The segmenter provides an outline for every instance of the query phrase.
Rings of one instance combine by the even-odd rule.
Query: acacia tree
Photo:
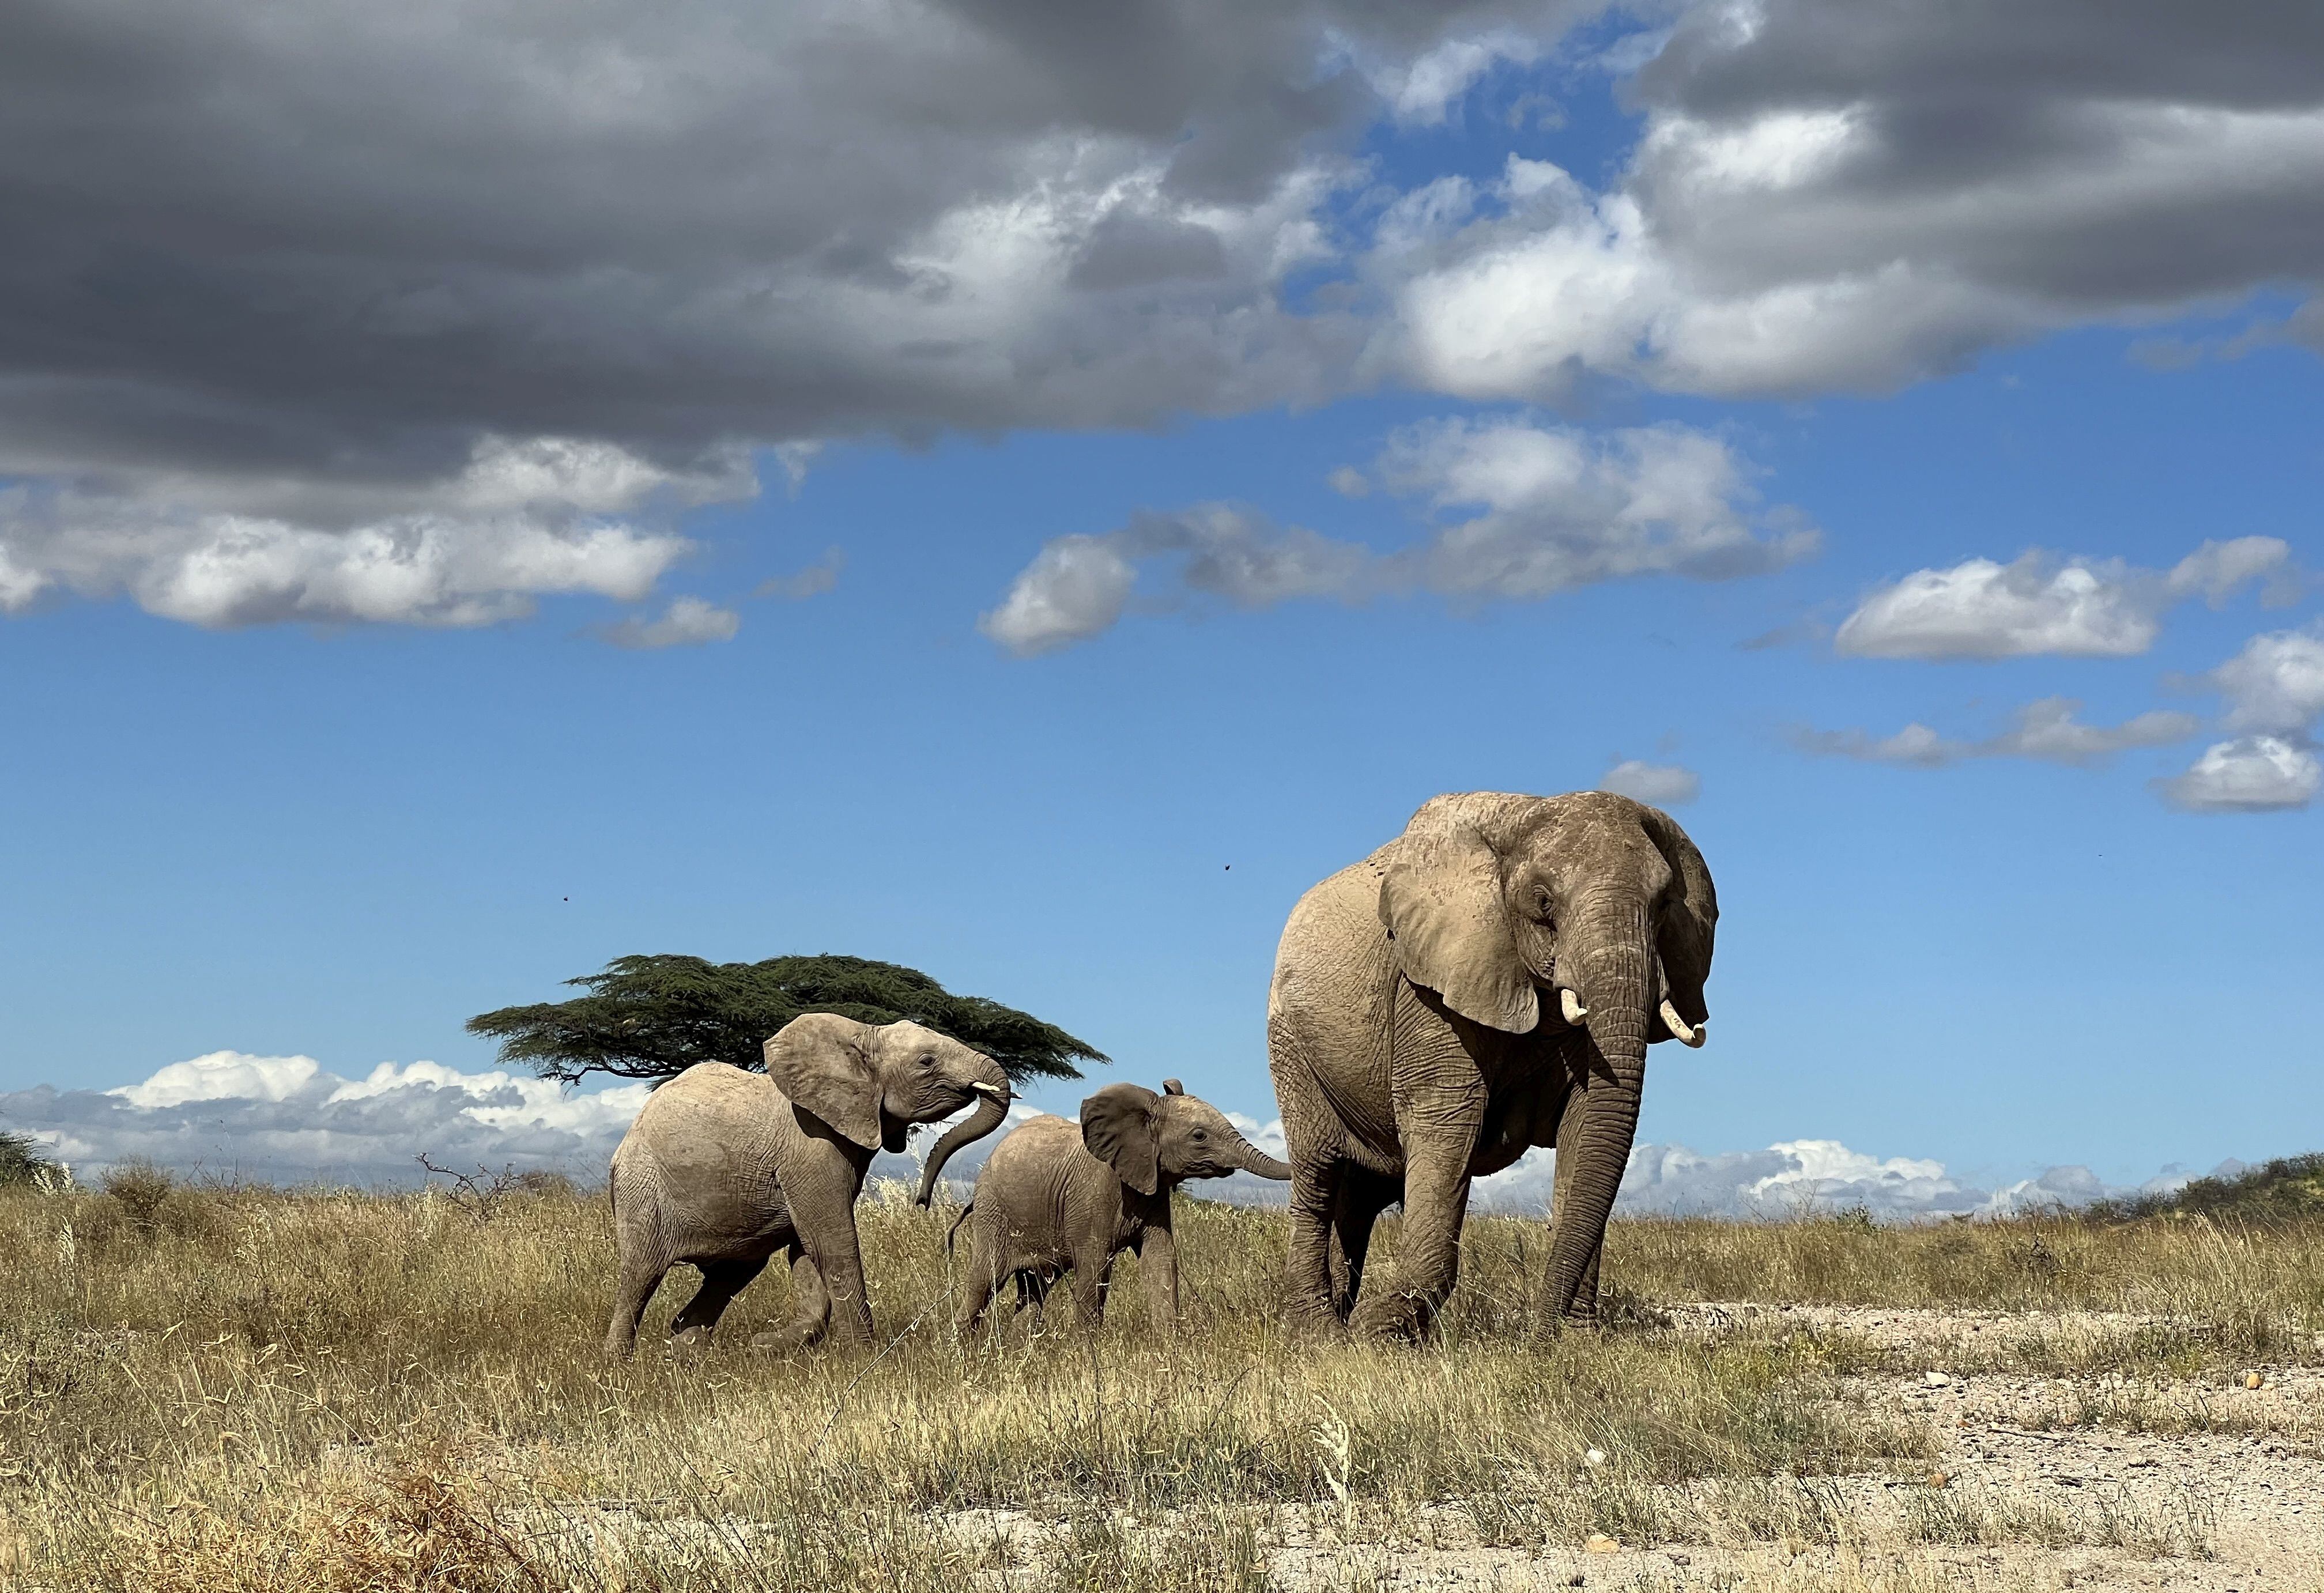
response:
[[[505,1008],[470,1018],[468,1031],[500,1040],[500,1059],[528,1065],[542,1076],[570,1082],[597,1071],[622,1078],[660,1080],[706,1060],[757,1069],[763,1042],[804,1012],[832,1012],[875,1025],[909,1019],[990,1054],[1018,1083],[1032,1078],[1079,1078],[1078,1062],[1105,1063],[1111,1059],[1060,1028],[986,998],[953,995],[926,973],[900,965],[844,955],[784,956],[751,963],[715,963],[693,955],[660,954],[617,957],[601,971],[566,981],[589,992],[564,1001]]]

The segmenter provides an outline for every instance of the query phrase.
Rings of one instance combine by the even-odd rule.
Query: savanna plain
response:
[[[955,1343],[949,1210],[915,1211],[897,1186],[875,1185],[859,1212],[880,1336],[872,1349],[766,1358],[744,1343],[788,1303],[778,1268],[738,1301],[712,1348],[674,1358],[654,1336],[692,1289],[685,1268],[664,1287],[634,1362],[599,1359],[614,1253],[603,1195],[539,1179],[396,1195],[212,1187],[130,1169],[99,1186],[0,1190],[0,1585],[55,1590],[655,1589],[1958,1588],[2324,1587],[2324,1220],[2167,1213],[1880,1226],[1854,1212],[1765,1221],[1618,1220],[1608,1236],[1602,1325],[1556,1332],[1533,1303],[1547,1235],[1538,1220],[1474,1217],[1442,1333],[1421,1347],[1296,1341],[1281,1328],[1281,1213],[1184,1202],[1184,1331],[1166,1340],[1148,1326],[1127,1257],[1102,1331],[1083,1331],[1065,1297]],[[1394,1220],[1374,1251],[1374,1281],[1393,1266]]]

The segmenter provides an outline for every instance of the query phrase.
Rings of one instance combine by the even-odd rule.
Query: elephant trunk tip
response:
[[[1288,1182],[1292,1176],[1292,1170],[1287,1163],[1254,1149],[1247,1159],[1247,1169],[1259,1177],[1277,1182]]]

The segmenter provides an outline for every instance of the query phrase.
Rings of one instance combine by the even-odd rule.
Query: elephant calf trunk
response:
[[[1258,1176],[1273,1181],[1288,1182],[1293,1174],[1289,1164],[1252,1148],[1245,1163],[1246,1169]]]

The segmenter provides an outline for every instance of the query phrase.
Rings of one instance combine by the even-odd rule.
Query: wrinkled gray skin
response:
[[[1591,792],[1552,797],[1483,793],[1439,796],[1419,809],[1398,839],[1309,890],[1294,909],[1280,944],[1268,1008],[1270,1063],[1293,1166],[1287,1307],[1295,1325],[1404,1337],[1425,1331],[1452,1289],[1471,1180],[1505,1168],[1532,1146],[1557,1146],[1544,1303],[1554,1321],[1594,1314],[1600,1247],[1636,1129],[1648,1043],[1677,1036],[1700,1045],[1717,912],[1711,879],[1700,853],[1669,815],[1620,796]],[[1376,1217],[1400,1198],[1405,1211],[1396,1288],[1358,1296]],[[1577,1026],[1563,1015],[1566,990],[1587,1013]]]
[[[780,1251],[791,1261],[796,1321],[752,1339],[753,1348],[788,1349],[816,1341],[829,1324],[841,1340],[865,1343],[873,1337],[853,1210],[875,1149],[903,1150],[910,1126],[943,1119],[974,1100],[979,1109],[948,1132],[931,1153],[922,1186],[931,1185],[954,1150],[999,1127],[1010,1099],[1009,1079],[996,1062],[954,1040],[909,1021],[874,1027],[832,1014],[806,1014],[765,1043],[763,1074],[714,1062],[694,1065],[654,1091],[613,1157],[611,1189],[621,1268],[619,1289],[604,1347],[609,1357],[628,1357],[644,1309],[669,1266],[686,1261],[702,1269],[702,1288],[670,1324],[680,1342],[707,1340],[727,1303]]]
[[[1002,1281],[1016,1278],[1019,1302],[1043,1299],[1056,1278],[1070,1270],[1079,1314],[1086,1324],[1101,1322],[1114,1257],[1127,1248],[1138,1253],[1153,1327],[1166,1336],[1175,1331],[1177,1316],[1177,1266],[1170,1194],[1185,1180],[1228,1176],[1240,1169],[1278,1181],[1290,1178],[1289,1166],[1255,1149],[1216,1108],[1188,1095],[1171,1079],[1161,1096],[1131,1082],[1108,1086],[1084,1100],[1079,1125],[1048,1115],[1029,1119],[1004,1137],[980,1174],[972,1202],[954,1227],[968,1222],[973,1243],[955,1329],[964,1334],[973,1330]]]

